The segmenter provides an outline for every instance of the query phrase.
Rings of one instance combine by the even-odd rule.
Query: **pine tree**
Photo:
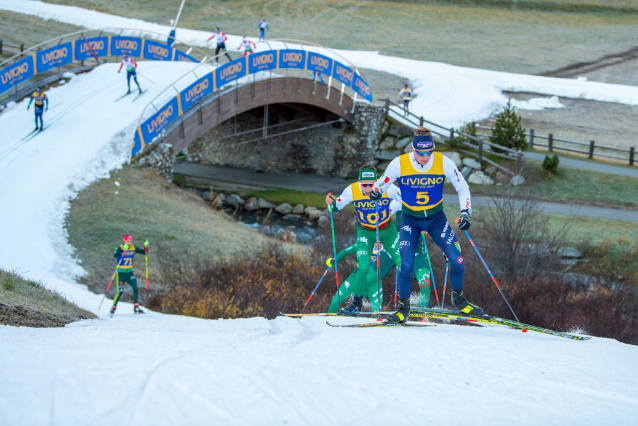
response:
[[[490,137],[490,142],[515,150],[526,150],[528,146],[527,144],[525,130],[521,124],[521,119],[516,113],[514,108],[511,104],[511,100],[508,103],[497,117],[492,133]]]

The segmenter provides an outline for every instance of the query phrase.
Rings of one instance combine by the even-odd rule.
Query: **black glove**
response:
[[[376,201],[381,199],[382,195],[383,194],[379,193],[377,189],[373,189],[370,193],[369,197],[370,197],[371,200]]]
[[[461,211],[461,217],[459,223],[459,229],[463,230],[467,230],[470,228],[471,224],[470,222],[471,218],[471,214],[469,210],[465,209]]]

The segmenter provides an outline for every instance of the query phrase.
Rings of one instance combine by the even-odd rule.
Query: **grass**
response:
[[[48,289],[40,282],[25,279],[16,272],[0,269],[0,324],[16,326],[45,327],[61,327],[73,321],[96,317],[92,313],[80,308],[55,292]]]
[[[425,1],[409,2],[360,0],[313,0],[297,1],[237,0],[232,2],[220,0],[189,0],[185,5],[178,25],[211,32],[215,25],[232,34],[258,36],[257,24],[266,17],[271,28],[268,38],[293,38],[311,41],[335,48],[348,49],[377,50],[384,54],[424,60],[439,61],[458,65],[515,72],[536,73],[555,69],[577,61],[587,60],[632,47],[635,28],[635,2],[573,1],[517,1],[517,10],[512,10],[512,2],[484,1]],[[56,3],[72,5],[167,25],[175,16],[178,5],[172,0],[142,0],[134,3],[122,0],[57,0]],[[561,11],[578,12],[566,14]]]
[[[96,292],[103,292],[114,270],[115,262],[112,255],[116,246],[121,243],[123,235],[131,233],[139,246],[145,238],[149,240],[149,278],[152,285],[157,285],[159,280],[157,252],[159,244],[185,256],[194,255],[211,258],[237,258],[250,255],[269,239],[254,231],[238,224],[227,215],[211,209],[202,199],[169,183],[152,170],[125,167],[121,170],[112,172],[110,178],[100,180],[82,191],[72,203],[66,226],[69,234],[69,243],[76,248],[76,253],[89,275],[80,280]],[[144,275],[144,257],[138,255],[135,262],[135,270],[139,279]],[[121,186],[115,185],[116,180]]]

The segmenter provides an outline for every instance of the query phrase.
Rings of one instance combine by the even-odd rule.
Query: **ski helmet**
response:
[[[132,235],[125,235],[123,239],[123,242],[132,241],[133,239]]]
[[[125,59],[129,57],[128,56],[127,54],[123,54],[123,58]]]

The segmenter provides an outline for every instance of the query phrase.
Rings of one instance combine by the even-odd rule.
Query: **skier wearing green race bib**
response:
[[[366,164],[359,169],[359,181],[348,186],[336,200],[330,194],[326,196],[326,202],[333,212],[344,209],[350,202],[354,205],[358,219],[356,251],[357,255],[358,271],[353,283],[354,298],[348,306],[339,310],[339,314],[344,315],[356,316],[361,310],[363,305],[363,297],[367,290],[367,276],[370,269],[370,260],[376,239],[376,228],[377,222],[376,203],[368,198],[377,177],[376,168],[370,164]],[[401,195],[399,189],[394,185],[389,187],[378,200],[379,224],[379,235],[380,241],[394,261],[395,265],[399,266],[401,262],[399,251],[399,235],[391,221],[390,202],[394,200],[401,203]]]
[[[425,256],[422,242],[417,250],[413,275],[417,280],[420,289],[418,294],[417,305],[428,307],[430,298],[430,272],[429,265]],[[376,261],[378,250],[374,247],[366,282],[366,286],[367,290],[363,296],[368,298],[371,303],[371,309],[373,312],[378,310],[379,299],[383,299],[383,291],[381,288],[381,295],[377,298],[377,280]],[[332,313],[336,313],[339,307],[338,302],[339,298],[344,300],[354,295],[354,286],[352,285],[357,275],[359,267],[357,266],[350,276],[342,283],[339,289],[339,296],[335,295],[333,298],[328,312]],[[382,246],[380,256],[380,273],[382,277],[387,277],[395,266],[395,262]],[[401,220],[401,204],[393,200],[391,203],[391,213],[397,212],[395,226],[398,233]],[[341,261],[347,256],[356,253],[356,243],[337,253],[337,262]],[[333,266],[333,258],[329,258],[325,263],[329,266]]]
[[[116,270],[117,278],[117,286],[116,295],[113,301],[113,305],[110,311],[111,317],[115,313],[119,299],[124,289],[124,283],[127,281],[133,290],[134,313],[145,313],[139,306],[138,299],[138,290],[136,277],[133,274],[133,259],[135,254],[146,254],[148,250],[148,241],[144,241],[144,249],[136,248],[133,244],[133,237],[130,235],[126,235],[123,240],[123,244],[115,248],[114,256],[117,261],[117,266]]]

